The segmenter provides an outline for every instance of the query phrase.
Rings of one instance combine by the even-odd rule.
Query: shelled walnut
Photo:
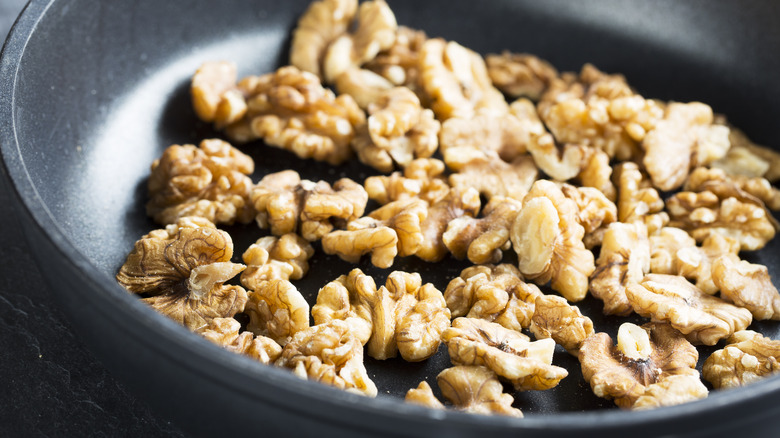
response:
[[[704,363],[702,369],[703,377],[713,385],[716,389],[733,388],[758,381],[767,376],[780,371],[780,341],[771,339],[751,330],[744,330],[735,333],[727,340],[728,344],[723,349],[715,351]]]
[[[707,388],[702,382],[697,372],[696,375],[673,375],[646,387],[644,394],[637,399],[631,407],[636,410],[649,409],[664,406],[671,406],[689,402],[708,397],[709,392]]]
[[[517,157],[512,162],[506,162],[493,154],[471,160],[459,167],[458,172],[451,174],[449,180],[452,187],[463,189],[471,188],[475,189],[490,200],[500,197],[512,198],[519,201],[526,195],[529,189],[537,178],[538,172],[532,158],[526,155]]]
[[[617,199],[617,191],[615,186],[611,179],[613,170],[609,163],[610,159],[607,154],[599,149],[590,148],[582,170],[577,177],[583,187],[592,187],[599,190],[611,201],[615,202]]]
[[[712,261],[712,280],[720,292],[722,298],[750,311],[756,320],[780,320],[780,295],[777,289],[772,283],[767,267],[763,265],[750,263],[735,257],[722,256]]]
[[[257,335],[267,336],[283,346],[298,332],[307,329],[309,325],[309,306],[305,299],[293,284],[286,280],[279,279],[265,280],[256,285],[255,289],[249,293],[249,298],[244,311],[250,318],[247,329]]]
[[[247,301],[247,293],[242,287],[222,284],[242,271],[246,266],[229,262],[233,252],[233,242],[226,232],[216,229],[214,224],[205,219],[197,217],[184,217],[163,229],[153,230],[136,242],[133,249],[120,269],[116,277],[119,284],[132,293],[148,295],[143,301],[158,311],[193,331],[205,326],[214,318],[231,317],[243,310]]]
[[[311,3],[307,9],[301,16],[293,33],[290,51],[290,63],[302,70],[310,72],[322,78],[322,62],[326,52],[331,43],[339,37],[347,32],[357,12],[358,6],[358,0],[319,0]]]
[[[347,275],[343,275],[328,283],[319,290],[315,304],[311,309],[312,316],[315,324],[324,324],[335,319],[343,320],[350,326],[350,330],[361,343],[361,345],[366,344],[371,337],[373,330],[371,309],[367,303],[367,297],[371,296],[377,288],[373,278],[364,274],[360,269],[354,269]]]
[[[602,240],[606,231],[611,224],[617,221],[617,208],[615,204],[607,198],[605,194],[596,188],[590,187],[576,187],[565,183],[561,185],[561,190],[565,196],[575,202],[579,211],[577,218],[578,222],[583,226],[585,233],[583,238],[583,242],[588,249],[602,244]]]
[[[712,167],[720,168],[732,175],[743,175],[749,177],[762,177],[771,182],[777,182],[780,178],[780,153],[770,148],[756,144],[747,137],[744,132],[732,126],[728,125],[729,129],[729,139],[731,147],[725,157],[711,164]]]
[[[454,256],[459,259],[467,258],[475,264],[490,263],[495,263],[501,260],[504,251],[510,249],[510,229],[514,220],[521,208],[521,202],[510,198],[497,197],[491,199],[483,209],[481,218],[474,218],[467,216],[463,216],[450,221],[442,238],[445,245]]]
[[[414,160],[405,167],[402,173],[397,171],[389,175],[374,175],[365,179],[364,186],[370,198],[382,204],[406,198],[418,197],[432,205],[449,194],[450,187],[443,175],[445,168],[444,162],[434,158],[419,158]]]
[[[481,202],[478,191],[471,188],[465,190],[454,188],[448,191],[447,195],[430,205],[427,214],[420,227],[423,240],[415,254],[420,259],[431,262],[437,262],[444,258],[448,252],[443,236],[450,222],[461,217],[475,217],[479,211]]]
[[[229,351],[239,354],[243,354],[257,360],[262,363],[268,365],[272,364],[277,360],[281,353],[282,347],[272,339],[262,336],[256,336],[252,333],[248,331],[240,332],[241,324],[233,318],[214,318],[203,328],[198,333],[208,340],[223,347]]]
[[[226,126],[240,119],[246,114],[247,106],[244,97],[237,87],[237,67],[234,63],[225,61],[212,61],[203,63],[196,71],[191,81],[190,91],[193,107],[198,118],[206,122],[213,123],[217,129],[222,129]]]
[[[160,158],[152,163],[148,184],[149,200],[146,205],[146,213],[160,224],[169,224],[184,216],[199,216],[218,224],[247,223],[251,221],[255,213],[249,198],[253,185],[250,175],[254,170],[253,159],[220,139],[208,139],[201,142],[198,147],[191,145],[172,145],[165,150]]]
[[[421,381],[416,388],[409,389],[406,394],[404,400],[406,402],[415,404],[433,409],[443,410],[445,407],[435,396],[429,384],[425,381]]]
[[[649,236],[653,234],[664,226],[669,222],[669,216],[664,210],[664,202],[657,190],[651,187],[635,162],[624,162],[617,166],[614,175],[616,179],[618,188],[618,198],[617,202],[618,212],[618,221],[626,223],[641,221],[647,226]]]
[[[734,197],[744,202],[749,202],[775,210],[780,209],[780,190],[774,188],[768,180],[760,177],[750,178],[737,175],[729,175],[722,170],[700,167],[691,172],[683,187],[685,191],[699,192],[710,191],[722,199],[728,197]]]
[[[569,305],[564,298],[558,296],[540,294],[535,298],[534,309],[529,329],[537,339],[551,339],[561,346],[574,356],[578,356],[580,347],[585,340],[594,333],[592,320],[586,316],[582,315],[578,307]]]
[[[381,76],[396,86],[406,86],[420,96],[421,92],[421,84],[419,62],[419,53],[427,38],[425,32],[403,26],[399,26],[396,31],[394,43],[388,48],[379,52],[375,58],[367,63],[364,68]]]
[[[486,63],[489,75],[494,85],[504,93],[514,98],[527,97],[533,100],[538,100],[547,88],[552,80],[558,76],[557,70],[549,63],[534,55],[529,54],[513,53],[505,51],[500,54],[490,54],[486,56]]]
[[[314,250],[308,241],[293,233],[288,233],[280,237],[268,236],[260,238],[245,251],[242,258],[247,267],[241,274],[241,284],[250,289],[256,289],[261,282],[274,279],[289,280],[300,280],[309,270],[308,260],[314,254]]]

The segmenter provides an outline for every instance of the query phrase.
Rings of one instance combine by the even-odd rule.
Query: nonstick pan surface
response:
[[[616,436],[628,433],[638,436],[727,436],[741,430],[762,431],[778,426],[778,377],[743,389],[712,394],[707,400],[648,412],[620,412],[611,402],[595,397],[581,375],[578,362],[560,349],[553,360],[571,373],[553,390],[513,394],[527,417],[521,420],[437,412],[399,403],[405,392],[425,379],[434,384],[436,374],[450,364],[444,347],[429,361],[413,364],[397,359],[378,361],[367,358],[367,366],[381,393],[377,399],[368,399],[296,379],[285,371],[269,368],[217,348],[153,312],[118,286],[113,278],[136,239],[157,226],[144,215],[149,165],[166,147],[220,135],[196,119],[189,102],[189,77],[204,60],[234,60],[241,76],[269,72],[287,62],[290,31],[309,1],[189,0],[120,2],[76,1],[33,1],[25,10],[6,43],[0,68],[0,139],[4,162],[24,210],[26,234],[55,295],[81,334],[114,372],[185,429],[197,434],[256,432],[298,434],[471,435],[489,433],[499,436]],[[453,40],[484,54],[508,50],[538,54],[562,70],[576,71],[588,61],[605,71],[623,73],[644,96],[668,100],[707,102],[761,144],[777,145],[776,121],[780,115],[780,56],[780,9],[772,2],[642,2],[604,1],[575,2],[543,1],[390,1],[399,23]],[[258,142],[242,147],[256,162],[255,182],[267,173],[292,168],[308,179],[331,181],[346,175],[359,181],[376,172],[356,162],[338,167],[301,159]],[[397,260],[392,270],[375,269],[365,259],[358,266],[382,283],[391,270],[416,271],[441,290],[469,264],[449,258],[432,265],[411,257]],[[318,288],[355,266],[320,253],[312,260],[309,275],[295,284],[313,305]],[[578,306],[593,319],[597,330],[612,334],[624,319],[601,316],[601,303],[590,297]],[[247,246],[266,232],[254,226],[223,227],[235,238],[236,260]],[[779,277],[778,244],[774,241],[765,250],[742,257],[769,266],[774,279]],[[778,323],[754,323],[751,328],[777,339],[780,333]],[[716,348],[699,348],[703,359]]]

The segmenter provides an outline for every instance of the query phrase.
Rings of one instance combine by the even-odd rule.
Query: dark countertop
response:
[[[183,436],[176,426],[152,412],[146,404],[127,393],[123,385],[114,379],[73,333],[66,319],[57,309],[29,251],[16,217],[8,207],[12,198],[12,194],[4,179],[0,177],[0,205],[4,206],[0,215],[0,374],[3,380],[3,389],[0,393],[0,436],[115,436],[178,437]],[[25,4],[26,0],[1,0],[0,5],[0,40],[4,41],[14,19]]]

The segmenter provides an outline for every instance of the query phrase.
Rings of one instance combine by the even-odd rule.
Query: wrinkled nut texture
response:
[[[618,221],[626,223],[641,221],[647,226],[649,236],[653,234],[669,222],[669,216],[664,210],[664,202],[657,190],[649,186],[649,182],[644,178],[637,164],[632,162],[626,162],[617,166],[615,176],[618,182]]]
[[[641,396],[664,393],[655,389],[648,393],[650,387],[673,376],[682,375],[699,377],[695,368],[698,358],[698,350],[669,324],[649,323],[640,327],[625,322],[620,329],[618,345],[613,344],[611,337],[605,333],[597,333],[587,338],[580,349],[579,356],[583,375],[597,396],[608,399],[613,399],[617,405],[623,408],[631,408]],[[631,358],[625,352],[638,351],[638,355]]]
[[[729,126],[729,138],[732,148],[728,151],[744,151],[743,153],[749,154],[751,163],[748,165],[749,169],[748,172],[735,172],[727,169],[727,173],[745,175],[750,177],[761,176],[772,182],[777,182],[780,178],[780,153],[770,148],[758,145],[750,140],[743,132],[733,126]],[[754,162],[760,160],[759,164]],[[717,162],[713,163],[714,168]],[[764,172],[759,174],[760,170]]]
[[[184,216],[199,216],[217,224],[231,224],[235,222],[249,223],[254,215],[254,210],[249,198],[253,185],[250,175],[254,170],[254,160],[226,142],[216,139],[209,139],[201,142],[198,148],[193,145],[173,145],[167,148],[161,157],[153,162],[148,183],[149,200],[146,206],[146,213],[160,224],[169,224]]]
[[[371,263],[375,266],[381,268],[390,268],[398,252],[398,236],[392,228],[384,226],[372,228],[366,228],[355,230],[333,231],[322,238],[323,251],[327,254],[334,254],[346,261],[356,264],[364,254],[371,254]]]
[[[454,320],[451,327],[444,331],[441,339],[447,344],[451,361],[457,365],[478,365],[485,366],[514,385],[518,390],[541,390],[553,388],[568,374],[566,370],[551,364],[555,345],[554,340],[546,339],[531,342],[527,336],[514,330],[507,329],[498,324],[478,319],[460,317]]]
[[[763,265],[750,263],[733,257],[722,256],[712,262],[712,279],[716,287],[720,290],[722,298],[750,311],[756,320],[780,320],[780,295],[771,280],[767,267]]]
[[[442,175],[445,169],[444,163],[438,159],[430,158],[417,158],[404,168],[403,173],[397,171],[389,175],[377,175],[366,178],[364,186],[369,198],[374,200],[383,205],[389,202],[407,198],[418,197],[432,205],[449,194],[450,187]]]
[[[716,194],[721,199],[731,196],[743,201],[751,202],[760,205],[764,205],[772,210],[780,210],[780,190],[773,187],[769,181],[761,177],[750,178],[738,175],[728,175],[724,170],[701,167],[692,171],[685,183],[684,190],[696,192],[709,191]]]
[[[645,152],[643,163],[655,187],[665,191],[674,190],[682,186],[692,168],[705,165],[724,156],[730,147],[729,130],[726,126],[713,124],[713,111],[708,105],[698,102],[686,103],[671,103],[666,107],[664,116],[645,137],[641,145]]]
[[[347,226],[348,233],[367,229],[390,228],[397,236],[397,247],[399,256],[407,256],[415,254],[422,244],[424,238],[421,229],[421,224],[426,217],[428,206],[426,202],[419,199],[411,198],[392,202],[372,211],[369,215],[350,222]]]
[[[437,381],[444,397],[459,409],[470,413],[486,415],[492,415],[496,414],[517,417],[523,417],[521,410],[511,407],[515,399],[509,394],[503,393],[503,387],[493,371],[481,366],[456,366],[443,370],[437,377]]]
[[[362,344],[350,331],[350,327],[346,322],[339,320],[333,320],[328,323],[313,326],[299,332],[287,343],[275,365],[291,369],[296,376],[330,385],[340,389],[372,397],[376,396],[377,388],[368,375],[363,362],[363,351]]]
[[[698,375],[676,375],[670,376],[656,383],[647,386],[643,395],[637,398],[631,408],[636,410],[658,408],[656,407],[677,405],[708,397],[709,392],[707,388],[702,382]]]
[[[393,89],[394,85],[386,79],[379,75],[369,70],[356,68],[351,68],[337,76],[334,84],[337,94],[345,94],[351,96],[359,107],[366,110],[371,104],[380,100],[384,94]]]
[[[730,130],[730,139],[731,147],[723,158],[710,163],[711,168],[722,170],[730,175],[741,176],[749,178],[762,177],[766,174],[770,167],[770,163],[752,152],[747,148],[739,146],[735,143],[733,135],[736,130],[733,126]]]
[[[509,162],[504,161],[494,154],[471,160],[460,168],[458,172],[450,175],[449,180],[451,186],[462,190],[473,188],[490,200],[501,197],[512,198],[521,201],[537,178],[538,171],[532,158],[528,156],[520,156]]]
[[[708,381],[717,389],[734,388],[758,381],[767,376],[780,371],[780,341],[773,340],[753,331],[745,330],[736,333],[728,340],[728,344],[723,349],[715,351],[703,364],[702,373],[704,379]]]
[[[482,218],[474,218],[467,216],[463,216],[450,221],[445,232],[442,237],[444,244],[454,257],[461,259],[467,258],[475,264],[496,263],[502,259],[504,250],[508,250],[510,245],[510,228],[521,207],[520,201],[496,196],[483,209]]]
[[[190,90],[193,107],[198,117],[205,122],[214,123],[218,130],[244,117],[247,107],[244,97],[236,87],[237,75],[237,67],[233,62],[219,61],[217,62],[207,62],[201,65],[192,77]]]
[[[376,292],[376,285],[372,277],[363,274],[362,270],[355,268],[347,275],[343,275],[321,288],[318,293],[316,303],[312,308],[312,316],[315,324],[324,324],[334,319],[345,320],[350,327],[351,332],[363,345],[369,341],[373,330],[371,308],[366,300],[367,296],[373,296]]]
[[[255,290],[250,292],[248,301],[244,312],[251,318],[246,328],[257,335],[267,336],[283,346],[287,343],[294,334],[309,327],[309,306],[302,294],[288,280],[267,280],[258,284]]]
[[[559,150],[554,141],[551,135],[539,136],[538,140],[528,145],[528,150],[537,166],[547,175],[552,179],[558,181],[566,181],[575,177],[581,173],[586,167],[589,153],[593,148],[575,144],[566,144]]]
[[[420,66],[419,60],[420,51],[427,38],[423,31],[411,29],[404,26],[399,26],[396,32],[394,44],[387,49],[379,52],[375,58],[363,67],[377,74],[396,86],[406,86],[419,95],[421,94]]]
[[[247,293],[241,286],[222,285],[244,269],[244,265],[231,263],[233,248],[232,240],[226,232],[216,229],[214,224],[205,219],[197,217],[184,217],[163,229],[155,230],[138,240],[116,276],[118,282],[130,292],[150,296],[142,300],[163,314],[194,331],[204,327],[214,318],[231,317],[243,310],[247,301]]]
[[[531,319],[534,314],[534,301],[543,294],[535,285],[526,283],[522,280],[519,270],[511,264],[501,264],[499,265],[477,265],[464,269],[459,276],[450,281],[444,293],[444,297],[453,317],[462,317],[477,318],[497,323],[509,329],[520,331],[531,324]]]
[[[576,356],[583,342],[594,333],[592,320],[586,316],[582,315],[578,307],[569,305],[564,298],[558,296],[541,294],[535,298],[534,309],[529,329],[537,339],[551,338],[569,352]]]
[[[355,127],[365,122],[365,115],[350,95],[335,96],[333,92],[323,87],[316,75],[286,65],[275,72],[260,76],[250,76],[239,81],[238,88],[245,97],[247,108],[245,116],[227,127],[226,134],[235,141],[244,142],[261,139],[267,144],[289,150],[301,158],[309,158],[337,165],[348,159],[352,154],[350,143],[355,134]]]
[[[650,247],[646,227],[641,222],[637,222],[628,224],[617,222],[610,225],[605,233],[601,248],[599,257],[596,261],[596,268],[590,279],[590,291],[593,296],[604,302],[604,314],[628,316],[633,310],[631,304],[626,296],[626,284],[641,281],[650,269]]]
[[[508,106],[502,94],[491,83],[484,61],[480,55],[452,41],[447,42],[439,38],[426,40],[419,53],[420,73],[423,92],[430,102],[430,106],[439,120],[444,121],[452,117],[468,119],[480,113],[498,115],[505,114],[508,110]]]
[[[419,385],[415,388],[408,390],[405,396],[405,402],[412,403],[434,409],[438,409],[440,410],[445,409],[445,406],[435,397],[429,384],[425,381],[421,381]]]
[[[550,82],[559,75],[557,71],[551,64],[533,55],[513,53],[504,50],[500,55],[494,54],[487,55],[486,62],[488,73],[494,86],[512,98],[527,97],[533,100],[538,100],[546,90]]]
[[[626,294],[635,312],[642,316],[652,318],[657,321],[665,321],[685,335],[688,340],[696,344],[713,345],[720,340],[728,337],[737,331],[745,329],[752,322],[752,315],[747,309],[739,308],[720,299],[706,294],[682,277],[673,275],[657,274],[648,274],[638,283],[627,284]]]
[[[406,167],[416,158],[428,158],[437,150],[440,124],[435,118],[431,110],[422,108],[418,98],[409,88],[399,87],[388,91],[379,97],[377,101],[368,106],[369,116],[366,124],[358,127],[358,133],[352,144],[361,162],[383,172],[391,172],[396,165],[402,168]]]
[[[314,250],[308,241],[293,233],[288,233],[280,237],[268,236],[260,238],[245,251],[242,258],[247,267],[241,274],[241,284],[250,289],[257,289],[261,282],[269,280],[300,280],[309,270],[308,260],[314,254]]]
[[[578,222],[583,226],[585,233],[583,241],[588,249],[594,246],[601,245],[604,234],[609,226],[613,223],[617,221],[617,207],[604,193],[597,189],[592,187],[576,187],[565,183],[561,185],[561,189],[565,196],[575,202],[579,211],[577,218]]]
[[[592,149],[587,150],[588,154],[581,172],[577,177],[583,187],[592,187],[599,190],[611,201],[615,202],[617,199],[617,191],[615,186],[611,179],[613,170],[610,164],[610,158],[606,153],[598,149]]]
[[[203,337],[212,342],[225,348],[229,351],[239,354],[243,354],[255,359],[264,364],[268,365],[272,364],[277,360],[281,353],[282,347],[272,339],[262,336],[255,336],[250,332],[246,331],[239,333],[241,324],[233,318],[214,318],[199,332]]]
[[[523,207],[513,223],[511,231],[511,239],[513,247],[518,256],[518,264],[521,274],[539,284],[545,284],[552,280],[551,287],[570,301],[578,301],[584,298],[588,289],[588,278],[595,269],[593,254],[583,245],[584,229],[578,222],[579,210],[575,202],[567,198],[555,183],[540,179],[533,186],[524,200]]]
[[[290,51],[290,63],[301,70],[309,72],[322,78],[322,62],[329,45],[340,36],[346,33],[357,12],[358,6],[358,0],[320,0],[312,3],[300,18],[293,33]]]
[[[449,223],[454,220],[461,217],[475,217],[479,211],[481,202],[478,191],[471,188],[463,190],[455,188],[450,190],[446,196],[431,204],[428,210],[427,215],[420,226],[423,239],[415,255],[424,261],[435,262],[440,261],[448,254],[448,250],[444,242],[443,237]]]

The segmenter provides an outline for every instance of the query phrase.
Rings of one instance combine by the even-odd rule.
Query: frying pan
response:
[[[7,39],[0,63],[0,147],[27,237],[54,296],[82,338],[120,379],[157,409],[195,435],[230,434],[356,436],[578,436],[731,436],[737,433],[771,434],[780,423],[780,376],[736,390],[711,393],[707,399],[675,407],[627,413],[592,395],[575,359],[558,350],[553,361],[571,372],[559,387],[549,391],[515,394],[517,406],[527,414],[525,419],[480,416],[430,410],[399,402],[405,391],[424,379],[434,383],[436,373],[449,364],[445,350],[424,363],[408,364],[400,360],[366,361],[369,372],[381,391],[375,400],[294,378],[288,371],[263,366],[218,348],[152,311],[117,285],[113,277],[137,238],[156,227],[144,214],[149,164],[170,144],[196,143],[219,134],[197,120],[189,104],[188,78],[204,60],[227,59],[237,61],[241,75],[265,73],[287,62],[290,31],[309,1],[189,0],[110,2],[95,0],[33,0],[25,9]],[[483,54],[507,49],[538,54],[562,70],[577,70],[587,61],[608,72],[621,72],[645,96],[667,100],[707,102],[761,144],[777,144],[776,120],[780,117],[780,6],[771,1],[588,1],[398,1],[390,1],[399,23],[459,42]],[[298,159],[286,152],[255,143],[243,147],[256,161],[255,181],[268,172],[294,167],[306,178],[332,181],[344,175],[360,180],[375,172],[355,162],[337,168]],[[321,285],[348,271],[353,266],[321,254],[312,261],[309,275],[296,285],[311,303]],[[450,259],[435,265],[409,259],[399,259],[393,268],[417,272],[441,289],[468,264]],[[589,298],[579,306],[593,318],[597,330],[612,333],[622,320],[600,315],[601,303]],[[251,227],[225,227],[235,237],[237,258],[247,245],[266,232]],[[774,278],[778,278],[777,242],[758,253],[744,255],[748,260],[768,265]],[[750,327],[778,339],[777,323],[755,323]],[[378,270],[363,262],[359,266],[382,283],[390,270]],[[700,349],[705,358],[713,349]]]

